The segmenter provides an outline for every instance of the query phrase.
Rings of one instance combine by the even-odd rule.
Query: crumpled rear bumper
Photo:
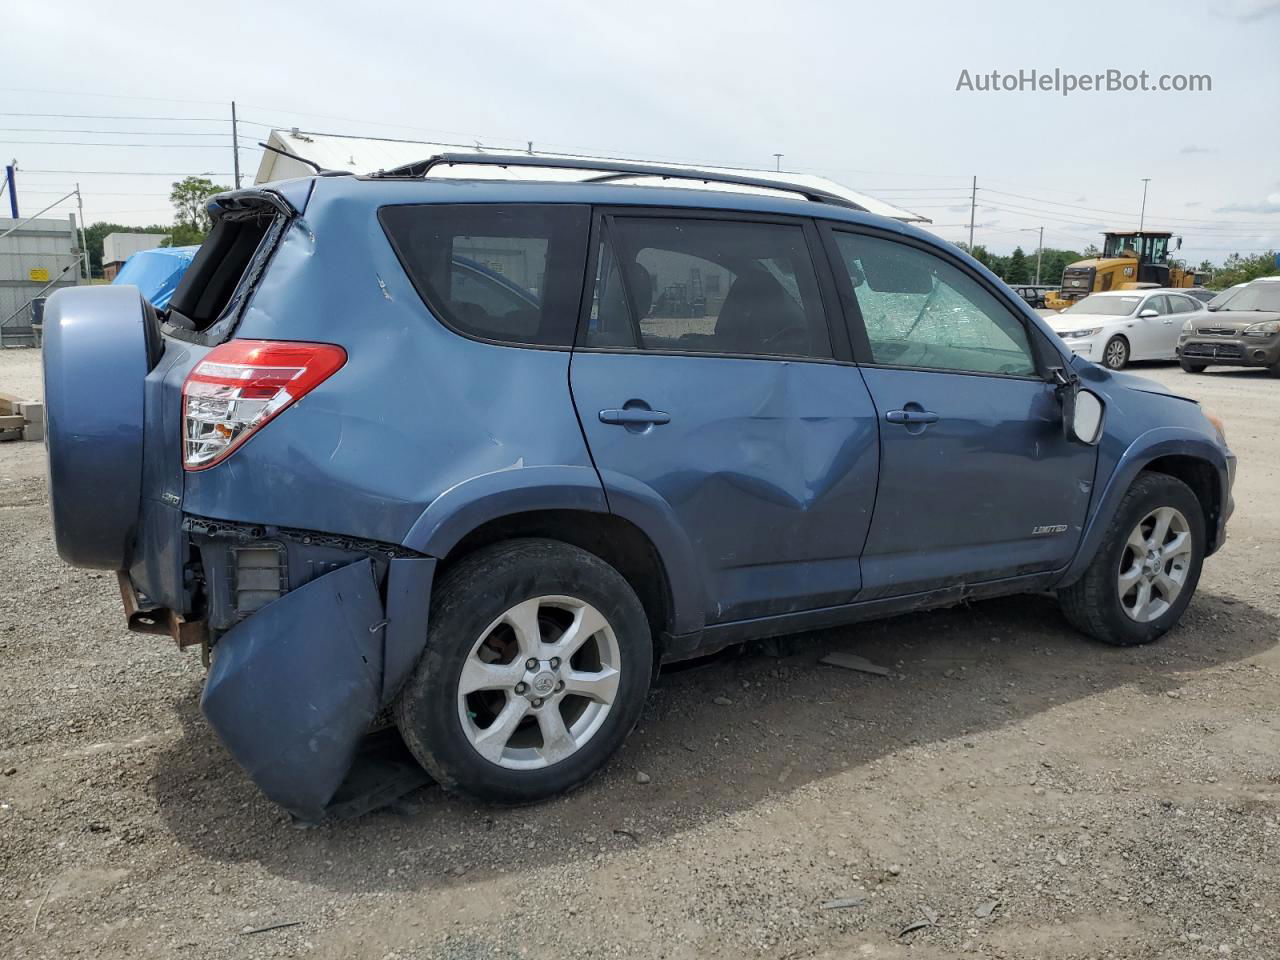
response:
[[[416,661],[426,634],[427,600],[435,561],[427,557],[392,560],[386,576],[385,602],[372,562],[366,559],[335,569],[272,601],[222,635],[213,647],[211,667],[201,701],[202,711],[227,749],[268,797],[303,819],[319,820],[349,770],[361,742],[378,712],[393,698]]]

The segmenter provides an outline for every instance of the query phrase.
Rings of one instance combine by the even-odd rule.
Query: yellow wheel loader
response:
[[[1170,259],[1170,240],[1176,240],[1175,251],[1181,247],[1181,237],[1175,237],[1169,232],[1144,231],[1140,232],[1108,232],[1104,234],[1104,244],[1101,256],[1076,262],[1065,268],[1060,291],[1045,294],[1046,308],[1061,310],[1091,293],[1122,289],[1136,289],[1144,287],[1195,287],[1195,274],[1181,261]]]

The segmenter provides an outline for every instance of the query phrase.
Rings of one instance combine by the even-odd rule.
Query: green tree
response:
[[[202,239],[211,227],[211,220],[205,208],[208,198],[218,193],[227,191],[229,187],[214,184],[211,180],[203,177],[190,176],[173,184],[169,198],[175,209],[175,225],[179,227],[190,227]]]
[[[975,244],[971,250],[966,242],[957,242],[956,245],[961,249],[969,253],[982,264],[990,269],[994,258],[993,256],[984,245]]]
[[[1084,258],[1095,258],[1100,256],[1101,251],[1096,245],[1091,243],[1084,248],[1083,255]]]
[[[163,242],[161,246],[172,247],[198,245],[202,243],[207,233],[187,224],[176,224],[170,231],[170,236]]]
[[[1028,283],[1028,268],[1026,256],[1021,246],[1017,246],[1010,256],[1006,270],[1005,281],[1011,284]]]
[[[1064,250],[1052,248],[1044,248],[1041,267],[1041,284],[1056,285],[1060,284],[1064,270],[1067,266],[1084,258],[1080,252],[1072,250]]]
[[[1231,254],[1214,274],[1213,286],[1219,290],[1239,283],[1246,282],[1262,277],[1280,275],[1280,270],[1276,265],[1276,252],[1271,250],[1261,254],[1246,256],[1236,253]]]

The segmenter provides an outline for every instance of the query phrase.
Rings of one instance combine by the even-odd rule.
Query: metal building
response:
[[[156,249],[168,238],[168,234],[125,232],[115,232],[105,236],[103,243],[102,265],[104,278],[112,282],[125,263],[133,254],[146,250]]]
[[[82,262],[74,214],[65,219],[36,219],[25,222],[0,217],[0,346],[32,345],[36,342],[32,326],[32,299],[49,296],[56,289],[82,282]]]

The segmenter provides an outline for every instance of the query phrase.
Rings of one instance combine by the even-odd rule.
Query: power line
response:
[[[230,144],[212,144],[198,143],[182,144],[138,143],[117,143],[73,141],[15,140],[5,140],[6,145],[42,145],[104,147],[135,148],[170,149],[207,149],[226,150],[230,148]],[[256,147],[241,147],[242,150],[261,150]]]
[[[985,192],[1046,204],[1071,208],[1085,211],[1132,217],[1133,211],[1118,211],[1066,203],[1037,197],[995,190],[988,188],[979,188]],[[1246,225],[1256,223],[1263,226],[1263,221],[1229,221],[1168,216],[1152,214],[1153,220],[1209,224],[1233,223],[1239,225]]]
[[[174,103],[182,103],[206,105],[221,105],[223,101],[187,99],[132,95],[98,93],[83,91],[64,91],[30,88],[17,88],[6,87],[0,88],[0,92],[35,93],[81,97],[88,96],[102,98]]]
[[[0,112],[0,116],[57,119],[123,120],[143,120],[181,122],[230,123],[229,117],[181,117],[146,115],[118,115],[17,112]],[[240,122],[268,128],[281,126],[262,122],[241,120]]]
[[[120,176],[124,175],[135,176],[188,176],[192,175],[190,170],[182,171],[115,171],[89,170],[50,170],[28,169],[23,168],[21,172],[27,175],[33,174],[48,175],[101,175]],[[230,172],[216,171],[206,171],[196,175],[201,176],[231,176]]]
[[[85,129],[30,127],[18,127],[10,128],[0,127],[0,131],[7,132],[39,133],[50,134],[95,134],[118,135],[217,137],[230,137],[230,131],[212,132],[193,132],[172,130],[156,131],[133,130]]]
[[[1106,227],[1105,223],[1096,219],[1083,219],[1070,216],[1060,211],[1047,211],[1043,209],[1012,204],[995,204],[988,201],[984,206],[989,210],[1011,213],[1023,216],[1033,216],[1047,218],[1058,222],[1086,227]],[[1215,225],[1194,226],[1195,231],[1211,234],[1236,233],[1250,235],[1273,232],[1280,229],[1280,223],[1270,224],[1250,224],[1227,221],[1220,221]],[[1162,219],[1153,215],[1153,220]],[[1135,218],[1129,213],[1128,217]]]

